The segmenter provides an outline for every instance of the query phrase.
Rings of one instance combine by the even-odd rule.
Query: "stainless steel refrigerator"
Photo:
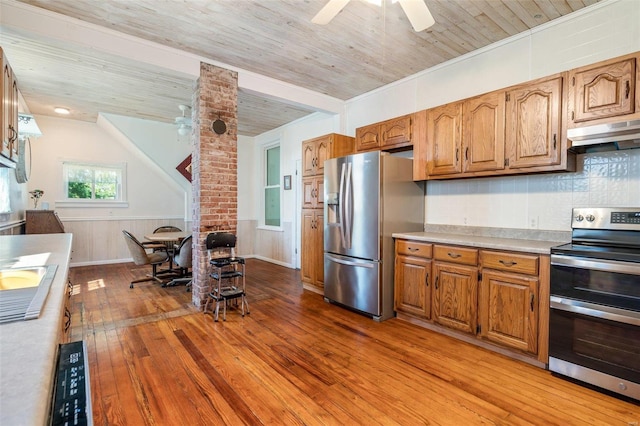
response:
[[[358,311],[381,321],[394,316],[393,289],[394,244],[391,234],[397,232],[423,231],[425,198],[423,183],[412,182],[412,160],[376,151],[325,160],[324,189],[325,200],[324,215],[324,299]]]

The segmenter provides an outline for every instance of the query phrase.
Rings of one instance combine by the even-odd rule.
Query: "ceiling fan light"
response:
[[[178,128],[178,134],[181,136],[186,136],[188,133],[189,135],[190,128],[191,127],[185,124],[180,124]]]
[[[415,31],[420,32],[430,27],[435,24],[435,21],[424,1],[425,0],[398,0],[401,6]]]
[[[312,18],[311,22],[315,24],[324,25],[328,24],[346,5],[350,0],[329,0],[327,4]]]

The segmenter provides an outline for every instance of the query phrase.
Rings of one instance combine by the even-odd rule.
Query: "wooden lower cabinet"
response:
[[[434,282],[433,313],[434,321],[445,326],[469,333],[475,334],[477,322],[477,295],[478,273],[477,267],[439,262],[434,262],[433,266]]]
[[[324,217],[323,210],[319,209],[302,209],[302,237],[301,260],[301,280],[309,289],[323,294],[324,282],[324,231],[323,226]]]
[[[405,312],[426,319],[431,319],[431,260],[417,257],[413,257],[398,255],[395,261],[395,289],[395,310]]]
[[[537,277],[513,274],[497,271],[483,271],[481,286],[479,306],[479,314],[481,326],[479,335],[486,339],[509,347],[536,354],[538,346],[538,291],[539,281]]]
[[[544,364],[548,362],[548,321],[544,319],[548,314],[549,256],[518,252],[512,252],[435,244],[397,239],[395,265],[395,309],[399,317],[413,321],[428,328],[447,333],[463,340],[490,348],[502,348],[502,352],[524,359]]]

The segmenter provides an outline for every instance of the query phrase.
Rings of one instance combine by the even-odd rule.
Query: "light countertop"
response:
[[[460,227],[459,229],[453,229],[449,228],[433,230],[429,230],[426,232],[392,233],[392,237],[399,239],[405,239],[435,243],[467,246],[481,248],[542,254],[549,254],[552,247],[566,243],[570,241],[570,234],[566,233],[550,233],[548,234],[551,239],[547,240],[528,238],[531,234],[524,233],[518,230],[511,232],[508,230],[501,230],[501,232],[491,232],[491,229],[478,229]]]
[[[0,266],[14,265],[22,267],[50,265],[58,265],[49,293],[39,318],[31,320],[0,324],[0,425],[43,425],[47,423],[58,344],[62,329],[65,292],[71,251],[72,233],[59,234],[18,235],[0,236]]]

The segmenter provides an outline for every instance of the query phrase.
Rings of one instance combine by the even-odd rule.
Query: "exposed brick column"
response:
[[[208,279],[209,265],[205,241],[207,234],[213,231],[225,231],[236,233],[237,229],[237,73],[201,62],[200,75],[193,98],[193,134],[194,145],[192,159],[193,226],[192,230],[194,245],[193,267],[192,302],[197,306],[202,306],[205,301]],[[227,131],[221,135],[215,134],[210,126],[218,117],[226,123]]]

